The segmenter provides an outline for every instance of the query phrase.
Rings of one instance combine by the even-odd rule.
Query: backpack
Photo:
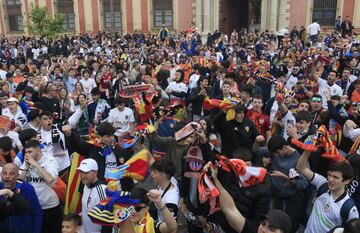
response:
[[[342,226],[344,226],[347,221],[350,210],[355,206],[355,202],[354,201],[351,197],[345,201],[342,205],[340,210],[340,214],[342,221]],[[317,197],[318,197],[325,193],[329,190],[327,181],[326,183],[322,184],[319,188],[317,192]]]

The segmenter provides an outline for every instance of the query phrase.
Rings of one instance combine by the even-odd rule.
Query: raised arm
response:
[[[244,216],[240,213],[236,207],[234,202],[231,196],[225,189],[217,178],[217,171],[210,165],[211,166],[207,166],[211,169],[212,176],[214,180],[215,185],[219,191],[220,193],[219,201],[220,203],[220,207],[226,218],[231,227],[240,233],[242,232],[245,225],[245,220]]]
[[[176,233],[177,229],[177,224],[176,220],[174,216],[170,211],[161,198],[161,194],[158,190],[154,189],[151,189],[147,194],[148,198],[153,202],[154,202],[159,212],[161,212],[164,218],[164,223],[160,223],[159,229],[161,233]]]
[[[306,151],[305,150],[299,159],[297,163],[296,169],[308,180],[311,180],[313,178],[314,174],[314,172],[309,169],[308,164],[309,157],[311,153],[312,152]]]

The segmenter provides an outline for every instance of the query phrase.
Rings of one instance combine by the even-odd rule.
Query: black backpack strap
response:
[[[348,198],[343,204],[340,210],[340,214],[342,219],[342,226],[344,226],[347,221],[349,214],[350,210],[355,206],[355,203],[353,199],[352,198]]]
[[[318,197],[325,193],[329,190],[327,181],[326,183],[323,184],[318,188],[317,193],[317,197]]]

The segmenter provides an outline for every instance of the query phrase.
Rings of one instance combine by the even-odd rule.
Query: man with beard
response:
[[[323,79],[322,78],[318,76],[314,76],[315,80],[318,84],[319,85],[319,89],[318,94],[322,96],[323,104],[323,106],[326,110],[327,108],[327,104],[326,100],[328,95],[332,96],[335,95],[342,96],[343,92],[343,91],[340,86],[338,86],[335,82],[337,73],[333,70],[330,70],[327,76],[327,80]]]
[[[54,120],[58,120],[60,112],[60,106],[59,102],[57,98],[57,89],[55,85],[51,84],[49,84],[46,89],[46,95],[38,100],[44,105],[44,110],[48,111],[53,114]]]
[[[169,96],[170,104],[179,103],[185,106],[185,97],[187,93],[188,89],[187,85],[183,82],[184,78],[184,71],[182,70],[177,70],[175,74],[175,80],[169,83],[168,87],[165,90],[165,91]]]
[[[287,78],[285,87],[289,90],[293,90],[292,89],[297,83],[298,82],[298,78],[297,78],[300,73],[300,65],[301,64],[297,63],[293,66],[291,75]]]
[[[1,217],[6,217],[0,221],[0,229],[12,229],[12,233],[22,233],[26,232],[33,233],[41,233],[42,213],[38,198],[33,187],[28,182],[22,182],[17,180],[19,171],[16,165],[11,163],[9,163],[3,166],[1,176],[2,182],[0,182],[0,206],[2,201],[10,201],[11,205],[1,206]],[[9,212],[13,210],[13,213]]]

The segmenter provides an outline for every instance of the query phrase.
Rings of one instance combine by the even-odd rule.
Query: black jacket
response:
[[[86,158],[92,158],[97,162],[98,166],[98,175],[99,179],[104,179],[105,174],[106,162],[106,158],[101,155],[104,150],[104,148],[93,145],[88,143],[81,139],[78,134],[72,133],[70,137],[66,137],[66,141],[69,148],[78,153]],[[128,150],[123,149],[119,145],[115,145],[112,149],[116,159],[117,166],[123,165],[133,154]],[[130,191],[133,186],[133,182],[131,178],[121,178],[121,184],[123,191]]]
[[[44,108],[44,110],[48,111],[52,113],[57,113],[59,116],[60,112],[60,106],[59,102],[57,98],[51,98],[51,99],[46,96],[39,98],[39,102],[41,102],[43,104]]]
[[[252,151],[252,147],[256,137],[259,135],[253,122],[248,119],[244,117],[243,122],[240,123],[235,120],[226,121],[224,112],[220,112],[216,117],[214,123],[216,130],[220,133],[222,141],[221,150],[222,154],[226,155],[231,157],[234,150],[240,147],[250,149],[248,150]]]
[[[203,104],[205,97],[205,96],[199,94],[201,90],[201,88],[200,87],[196,87],[192,89],[190,95],[188,99],[188,101],[192,103],[192,108],[193,114],[197,115],[201,115],[202,107],[203,109]],[[208,88],[206,90],[207,95],[210,96],[211,96],[211,90],[212,89]],[[204,108],[204,116],[205,116],[209,115],[209,111],[206,111]]]
[[[14,215],[20,215],[28,211],[32,211],[31,207],[27,200],[20,194],[14,193],[14,194],[11,198],[3,199],[1,197],[0,204],[0,220],[7,218]]]
[[[262,218],[268,211],[271,200],[271,196],[270,185],[265,181],[252,187],[242,188],[239,186],[234,174],[223,171],[219,171],[219,175],[218,176],[225,189],[227,190],[234,200],[236,207],[245,218],[251,221],[254,225],[258,226],[261,222]]]

